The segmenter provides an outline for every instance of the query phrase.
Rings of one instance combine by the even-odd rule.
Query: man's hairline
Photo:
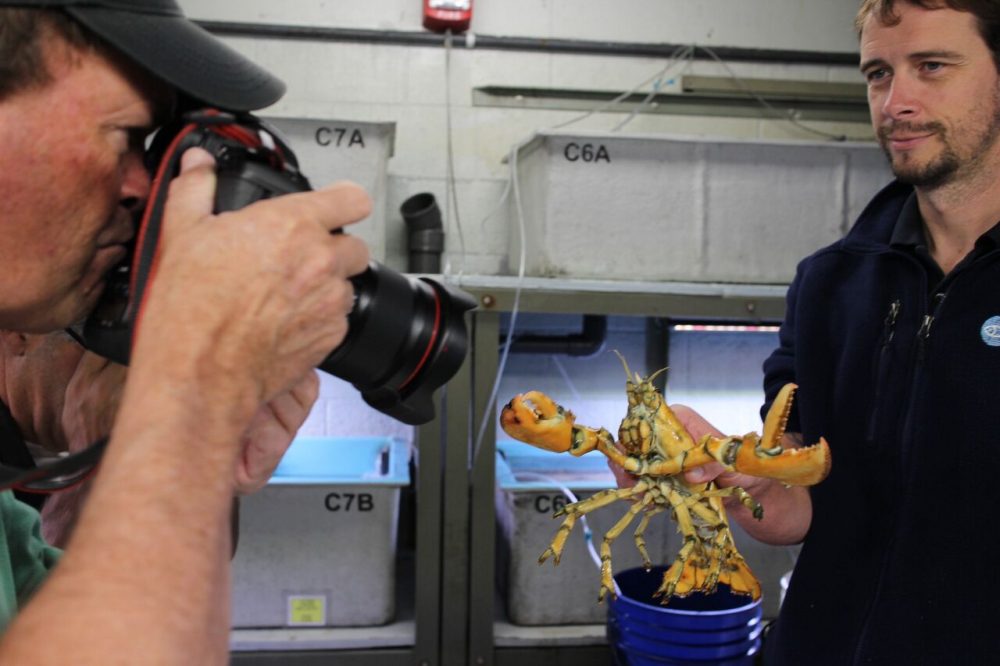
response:
[[[896,22],[891,25],[881,21],[874,11],[869,11],[865,18],[863,23],[857,30],[859,46],[863,37],[864,26],[871,18],[885,26],[890,27],[899,23],[900,17],[895,12],[897,2],[929,11],[948,9],[962,13],[970,14],[976,24],[976,35],[982,42],[989,52],[994,62],[998,75],[1000,75],[1000,55],[991,48],[985,37],[981,28],[982,19],[971,12],[952,8],[945,0],[930,0],[937,3],[935,7],[925,7],[912,0],[893,0],[893,12]],[[863,73],[866,68],[863,63],[859,62],[859,70]]]
[[[925,7],[915,0],[889,0],[892,6],[888,12],[889,16],[898,23],[900,19],[897,8],[898,4],[905,4],[923,9],[929,11],[934,11],[944,9],[951,9],[946,0],[927,0],[937,4],[932,7]],[[855,25],[859,40],[860,41],[863,33],[864,25],[870,19],[874,17],[876,21],[880,21],[884,25],[888,26],[895,25],[882,22],[874,10],[869,10],[859,26],[857,16],[855,20]],[[979,17],[974,17],[977,21]]]

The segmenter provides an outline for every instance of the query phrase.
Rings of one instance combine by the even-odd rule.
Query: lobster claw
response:
[[[761,441],[761,447],[768,449],[773,449],[781,446],[780,441],[785,432],[793,401],[794,394],[798,387],[793,383],[788,383],[782,387],[772,404],[765,419]]]
[[[811,486],[825,479],[831,469],[831,456],[828,444],[823,438],[812,446],[796,448],[784,448],[781,443],[790,413],[796,385],[789,383],[780,390],[765,419],[762,437],[758,439],[754,432],[744,436],[736,454],[733,466],[735,470],[749,475],[776,479],[790,485]]]
[[[501,426],[507,434],[519,440],[552,452],[567,452],[573,444],[573,429],[575,418],[572,412],[563,408],[543,393],[536,390],[514,396],[502,410],[500,417]]]

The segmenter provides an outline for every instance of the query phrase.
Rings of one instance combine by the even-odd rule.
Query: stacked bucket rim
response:
[[[694,594],[684,598],[673,598],[666,607],[653,597],[668,567],[657,566],[648,571],[642,568],[630,569],[619,573],[614,577],[622,593],[608,606],[607,635],[617,666],[752,666],[760,649],[763,629],[761,599],[752,602],[748,596],[733,594],[722,584],[714,595]]]

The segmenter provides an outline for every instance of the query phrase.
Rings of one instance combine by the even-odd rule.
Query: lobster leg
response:
[[[513,397],[502,410],[500,420],[503,430],[515,439],[552,452],[568,452],[577,457],[596,449],[632,474],[670,475],[680,470],[686,456],[680,456],[668,462],[650,464],[646,460],[625,454],[616,447],[613,436],[604,428],[597,429],[576,425],[573,413],[559,405],[546,395],[537,391],[530,391]],[[713,460],[702,454],[703,464]]]
[[[634,533],[634,541],[636,547],[643,559],[643,567],[648,570],[653,566],[646,547],[645,532],[652,517],[660,513],[664,510],[662,506],[657,505],[644,512],[639,524]],[[650,492],[657,492],[657,488],[653,488]]]
[[[695,585],[692,591],[697,590],[708,593],[714,592],[722,572],[722,563],[726,558],[727,548],[732,548],[732,541],[728,526],[725,508],[720,498],[713,494],[718,490],[711,484],[684,499],[694,515],[698,517],[702,523],[699,533],[705,554],[704,560],[695,563]]]
[[[654,500],[654,495],[648,492],[641,501],[634,502],[626,514],[604,535],[600,549],[601,569],[601,587],[598,601],[603,601],[606,593],[610,593],[614,598],[615,594],[611,562],[611,544],[628,526],[640,512]]]
[[[718,488],[702,493],[702,497],[716,497],[721,498],[730,497],[736,495],[742,504],[749,509],[757,520],[763,519],[763,507],[747,492],[742,487],[732,486],[734,487]]]
[[[760,585],[737,550],[727,523],[721,498],[733,494],[739,495],[739,490],[730,488],[720,489],[709,487],[686,497],[660,483],[661,493],[667,496],[674,509],[679,529],[686,540],[677,558],[665,574],[656,595],[668,598],[672,596],[684,597],[694,591],[713,592],[719,582],[728,584],[734,593],[751,595],[755,599],[760,597]]]
[[[701,542],[699,538],[687,504],[684,498],[665,483],[660,483],[661,493],[672,506],[679,531],[684,536],[684,543],[675,560],[664,574],[661,584],[654,596],[685,596],[695,588],[695,576],[697,567],[693,565],[692,559],[696,548],[701,549]]]
[[[567,515],[557,531],[549,546],[539,558],[539,564],[544,563],[549,557],[553,557],[555,565],[559,563],[567,539],[579,517],[621,499],[625,499],[645,492],[649,487],[648,483],[641,481],[631,488],[621,489],[610,489],[601,491],[586,499],[567,505],[554,516]]]
[[[598,442],[597,449],[607,457],[627,471],[637,476],[646,475],[657,477],[671,476],[692,468],[714,462],[714,458],[702,447],[690,450],[669,459],[650,462],[641,458],[627,455],[618,450],[613,444],[609,446],[602,442]]]

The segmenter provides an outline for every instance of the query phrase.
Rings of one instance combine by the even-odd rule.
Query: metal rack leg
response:
[[[443,421],[441,417],[442,401],[435,396],[435,412],[439,417],[417,429],[418,458],[416,467],[417,485],[415,542],[416,557],[414,601],[415,607],[415,642],[412,666],[435,666],[440,663],[439,645],[441,624],[440,601],[442,559],[441,554],[442,512],[442,461]]]
[[[478,450],[472,450],[470,550],[469,629],[469,663],[473,666],[488,666],[493,664],[493,645],[495,558],[495,426],[494,409],[487,405],[497,374],[498,365],[497,342],[499,338],[499,314],[494,312],[479,312],[475,318],[476,351],[473,357],[474,414],[472,435],[474,448],[484,418],[486,423]]]
[[[466,666],[468,639],[469,541],[469,436],[471,363],[467,361],[447,386],[445,398],[445,428],[442,513],[441,648],[441,666]]]

